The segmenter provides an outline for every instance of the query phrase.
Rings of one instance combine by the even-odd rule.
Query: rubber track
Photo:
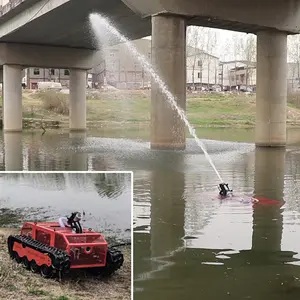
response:
[[[113,274],[116,270],[120,269],[123,264],[124,260],[124,257],[121,251],[113,248],[108,248],[107,259],[107,264],[105,267],[106,270],[104,271],[108,274]]]
[[[42,243],[27,236],[19,235],[12,235],[8,237],[8,248],[10,255],[12,252],[14,242],[17,242],[27,246],[28,247],[38,251],[42,253],[47,253],[51,259],[53,269],[62,272],[68,271],[70,268],[70,256],[64,251],[60,249],[46,245]]]

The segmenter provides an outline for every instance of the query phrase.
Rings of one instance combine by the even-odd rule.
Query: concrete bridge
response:
[[[112,0],[108,1],[100,0],[2,0],[2,7],[0,13],[0,65],[3,66],[4,131],[22,131],[21,70],[26,67],[70,68],[70,130],[85,130],[86,126],[85,82],[86,71],[96,65],[99,57],[98,49],[89,33],[88,15],[92,12],[99,12],[113,20],[117,27],[131,39],[135,39],[152,34],[152,63],[178,100],[178,104],[184,109],[186,105],[186,27],[190,25],[207,26],[257,34],[257,99],[256,142],[257,146],[284,146],[286,142],[287,47],[287,35],[298,33],[300,24],[300,0],[255,0],[251,1],[235,0],[151,0]],[[151,146],[157,149],[185,149],[185,128],[175,112],[171,110],[158,86],[153,81],[152,88]]]

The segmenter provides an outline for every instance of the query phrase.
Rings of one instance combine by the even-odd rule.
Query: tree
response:
[[[233,54],[235,63],[234,74],[235,86],[237,86],[238,85],[236,73],[237,69],[237,62],[238,60],[242,60],[243,56],[243,35],[242,37],[241,33],[235,32],[232,37],[233,39]]]
[[[211,59],[212,58],[209,54],[213,54],[215,50],[217,43],[217,34],[216,30],[211,28],[205,27],[201,27],[189,26],[187,32],[187,60],[188,66],[192,67],[192,80],[193,88],[195,88],[195,70],[198,65],[200,68],[200,83],[202,86],[202,73],[203,69],[202,68],[205,62],[207,64],[208,80],[208,84],[210,83]],[[218,71],[216,69],[215,73]],[[216,68],[219,66],[215,66]]]
[[[216,46],[217,42],[217,34],[215,30],[209,27],[206,33],[206,46],[204,50],[210,55],[207,55],[208,76],[208,87],[210,83],[210,68],[212,55]],[[216,65],[215,68],[217,67]]]
[[[256,44],[257,46],[256,36],[249,33],[243,41],[243,52],[244,58],[246,61],[246,86],[248,89],[249,82],[249,78],[251,78],[254,69],[253,68],[253,62],[256,61]],[[251,66],[250,68],[248,67]]]
[[[190,26],[187,29],[187,61],[188,67],[192,67],[192,81],[193,89],[195,89],[195,70],[198,63],[198,59],[200,55],[200,62],[199,66],[201,67],[203,63],[202,60],[202,54],[198,52],[200,51],[198,50],[203,50],[205,43],[205,35],[208,28],[204,27]],[[202,76],[200,76],[200,81],[202,86]],[[201,70],[200,75],[202,72],[202,67]]]
[[[288,37],[288,60],[295,64],[295,68],[293,68],[292,82],[292,86],[294,86],[294,78],[296,77],[299,85],[300,83],[300,36],[299,34],[297,35],[293,35]]]

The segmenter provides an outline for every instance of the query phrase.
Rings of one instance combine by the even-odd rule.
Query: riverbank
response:
[[[140,91],[121,91],[120,90],[103,92],[99,91],[87,91],[87,127],[89,128],[130,126],[149,127],[151,106],[150,99],[150,91],[146,90]],[[202,127],[209,127],[253,128],[255,125],[255,95],[210,93],[202,94],[187,94],[187,116],[192,125],[197,128]],[[23,127],[31,129],[36,128],[68,128],[69,124],[68,95],[60,93],[48,92],[26,91],[23,91]],[[288,127],[300,127],[300,109],[293,103],[289,103],[287,110],[287,123]]]
[[[29,300],[33,299],[38,300],[74,300],[103,299],[118,299],[127,300],[131,299],[131,254],[130,247],[123,247],[124,257],[124,266],[109,279],[99,279],[82,272],[77,271],[67,276],[60,282],[50,279],[45,279],[38,275],[24,269],[9,258],[7,251],[6,241],[9,234],[17,233],[16,229],[0,229],[0,299]]]

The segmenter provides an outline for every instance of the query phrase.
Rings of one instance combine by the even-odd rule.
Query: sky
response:
[[[221,61],[225,61],[234,60],[233,53],[233,45],[230,50],[230,45],[232,42],[236,37],[247,38],[247,34],[238,32],[220,29],[215,29],[211,28],[212,31],[216,33],[217,45],[214,49],[212,54],[220,58]],[[292,35],[288,37],[288,56],[287,58],[288,62],[295,62],[300,63],[300,34],[296,35]],[[151,36],[145,38],[151,39]],[[228,43],[229,40],[231,43]],[[225,52],[227,55],[225,56]]]
[[[217,46],[212,54],[218,57],[222,58],[223,53],[225,48],[228,47],[227,41],[229,40],[233,40],[234,36],[236,35],[241,36],[246,38],[248,34],[244,33],[240,33],[232,31],[220,29],[210,29],[213,30],[215,33],[216,31],[217,39]],[[149,36],[147,37],[144,38],[151,39],[151,36]]]

